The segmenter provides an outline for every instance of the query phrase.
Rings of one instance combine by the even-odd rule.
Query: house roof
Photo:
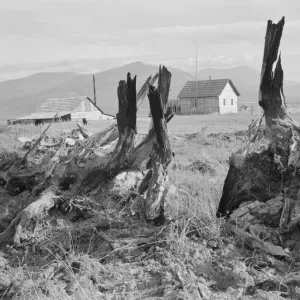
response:
[[[86,100],[89,97],[83,96],[81,97],[77,97],[59,98],[55,98],[47,99],[37,110],[37,112],[60,112],[62,111],[71,113],[72,112],[82,103],[82,101]]]
[[[197,97],[215,97],[220,95],[224,89],[227,83],[229,83],[237,96],[240,96],[240,94],[230,79],[217,79],[215,80],[209,80],[197,81]],[[196,94],[196,81],[187,81],[185,85],[181,91],[178,96],[178,98],[195,98]]]
[[[34,113],[23,116],[19,118],[18,119],[18,120],[41,119],[52,119],[57,112],[59,117],[72,113],[82,102],[83,101],[89,97],[85,96],[81,96],[83,97],[79,97],[57,98],[51,98],[46,100]]]
[[[41,119],[52,119],[56,113],[58,113],[58,117],[73,113],[78,106],[86,99],[92,103],[102,114],[114,117],[113,115],[106,114],[96,106],[92,100],[88,97],[86,96],[82,96],[80,97],[57,98],[55,98],[47,99],[34,113],[23,116],[18,118],[18,120]]]

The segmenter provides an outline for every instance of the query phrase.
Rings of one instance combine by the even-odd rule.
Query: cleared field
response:
[[[168,129],[171,134],[183,134],[199,132],[205,128],[206,133],[227,132],[245,130],[251,122],[251,120],[261,118],[260,114],[252,115],[248,113],[240,113],[236,114],[216,115],[201,115],[181,116],[177,115],[168,123]],[[10,131],[14,137],[19,136],[35,136],[40,134],[44,130],[47,124],[39,127],[32,125],[17,125],[9,126],[11,130]],[[92,133],[98,132],[106,128],[117,121],[114,120],[102,120],[100,121],[89,121],[88,126],[88,130]],[[48,133],[52,133],[68,131],[77,127],[76,122],[63,122],[61,123],[56,123],[52,124]],[[151,118],[144,117],[144,118],[137,118],[137,130],[139,134],[147,134],[150,124]],[[290,114],[300,124],[300,112]]]
[[[273,290],[266,292],[269,298],[260,295],[272,284],[276,290],[293,275],[289,262],[271,259],[288,271],[270,278],[264,275],[268,272],[275,273],[275,268],[260,264],[267,261],[263,253],[249,250],[241,240],[229,234],[222,219],[216,219],[216,211],[228,169],[228,161],[231,153],[240,148],[244,141],[245,133],[240,130],[246,130],[252,119],[260,118],[260,115],[241,114],[221,115],[175,116],[168,125],[170,136],[175,156],[170,164],[169,174],[172,190],[176,191],[168,196],[164,211],[173,222],[159,229],[167,232],[164,240],[155,242],[155,246],[139,247],[132,250],[120,245],[114,251],[109,241],[103,239],[94,228],[95,222],[104,215],[114,222],[123,218],[125,210],[116,208],[110,198],[108,206],[106,198],[86,195],[88,200],[96,205],[85,217],[77,219],[76,214],[61,214],[59,210],[54,210],[48,220],[57,219],[53,224],[63,224],[54,230],[49,224],[46,228],[41,225],[34,231],[35,236],[41,239],[37,247],[46,243],[48,251],[31,252],[22,258],[24,265],[20,265],[20,258],[9,253],[6,266],[13,278],[20,275],[27,279],[32,272],[39,275],[44,264],[56,264],[65,266],[69,277],[63,276],[43,279],[43,286],[34,281],[28,286],[24,284],[20,288],[23,297],[13,299],[117,299],[153,299],[152,295],[161,296],[164,292],[166,282],[177,289],[182,297],[176,298],[173,293],[169,298],[156,297],[155,299],[285,299],[273,297]],[[28,125],[5,126],[0,126],[0,161],[14,161],[18,155],[24,156],[25,151],[20,149],[22,145],[17,138],[21,136],[31,137],[40,135],[47,125],[39,127]],[[148,224],[144,227],[142,222],[136,226],[103,229],[106,235],[122,241],[137,235],[145,236],[158,228]],[[10,196],[0,185],[0,217],[14,218],[18,210],[13,210],[15,203],[25,203],[26,195]],[[57,136],[77,127],[75,122],[51,124],[48,135]],[[89,122],[88,129],[93,133],[110,126],[115,121]],[[147,134],[151,118],[139,118],[137,122],[139,134]],[[183,284],[191,286],[191,282],[208,297],[186,297],[194,292],[183,288]],[[70,277],[71,284],[76,281],[75,298],[67,295],[65,279]],[[73,270],[74,265],[81,267],[80,276]],[[7,224],[0,221],[0,234]],[[8,272],[0,268],[0,279]],[[237,292],[244,293],[243,298],[237,297]],[[90,280],[90,274],[95,274],[95,280]],[[300,121],[300,114],[292,116]],[[48,294],[44,295],[44,286],[47,287]],[[253,269],[263,271],[252,272]]]
[[[194,133],[202,131],[206,133],[231,132],[247,129],[252,120],[256,120],[262,116],[258,114],[252,116],[248,113],[240,113],[236,114],[216,115],[202,115],[180,116],[176,115],[168,124],[168,130],[171,135],[182,135]],[[17,138],[22,136],[29,137],[38,137],[46,128],[47,124],[42,126],[26,125],[12,125],[8,126],[4,125],[0,126],[0,135],[2,138],[0,142],[0,148],[15,148],[19,145]],[[75,122],[62,122],[60,123],[53,123],[48,131],[48,135],[56,135],[62,132],[67,132],[78,127]],[[92,133],[98,132],[106,128],[117,121],[113,120],[106,120],[104,121],[89,121],[88,126],[88,130]],[[151,118],[137,118],[137,128],[138,134],[144,135],[148,133],[151,120]],[[300,112],[289,114],[300,124]],[[2,136],[1,131],[6,132]]]

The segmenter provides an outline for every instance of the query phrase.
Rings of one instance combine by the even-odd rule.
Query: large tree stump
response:
[[[69,150],[63,142],[57,152],[48,162],[41,166],[43,181],[32,185],[32,194],[25,208],[20,211],[17,216],[5,230],[0,235],[0,240],[6,244],[13,240],[16,246],[20,246],[22,242],[22,232],[27,229],[30,223],[45,217],[50,209],[56,206],[61,208],[64,212],[70,201],[80,194],[85,194],[91,191],[96,192],[107,187],[109,182],[113,182],[119,173],[135,167],[141,169],[137,162],[149,161],[152,157],[151,163],[147,165],[150,170],[145,179],[146,185],[138,192],[147,198],[147,208],[146,212],[147,218],[153,220],[157,218],[163,219],[163,203],[167,188],[168,179],[167,174],[167,166],[171,159],[172,153],[166,125],[173,115],[164,112],[160,92],[153,87],[148,85],[143,88],[139,98],[149,89],[149,97],[154,127],[142,143],[135,148],[137,103],[136,82],[136,76],[132,79],[129,72],[126,81],[120,81],[118,89],[119,111],[117,115],[118,141],[113,152],[106,156],[98,156],[94,154],[89,162],[89,154],[79,146]],[[136,181],[131,188],[136,187]],[[164,85],[164,79],[160,79]]]
[[[165,66],[160,66],[158,76],[158,86],[156,91],[151,84],[150,86],[148,97],[150,102],[150,110],[152,118],[148,134],[142,143],[141,143],[133,150],[129,159],[129,164],[131,168],[146,169],[148,164],[150,160],[150,155],[153,148],[153,145],[156,140],[156,131],[154,127],[154,121],[158,123],[161,119],[161,114],[156,112],[162,109],[162,113],[164,117],[165,122],[168,123],[172,119],[174,115],[170,112],[166,111],[171,80],[172,75]],[[158,99],[158,94],[160,94],[160,100]],[[154,94],[156,94],[157,98],[153,101],[155,99]],[[155,112],[153,117],[152,110]],[[151,107],[152,103],[152,109]]]
[[[41,178],[45,176],[44,171],[40,166],[35,167],[33,170],[27,166],[20,171],[20,165],[26,161],[26,157],[34,150],[45,134],[52,122],[51,122],[34,145],[29,150],[19,164],[15,164],[5,172],[2,173],[0,179],[3,185],[6,184],[6,189],[13,195],[18,194],[25,190],[31,190],[37,183],[41,181]],[[90,136],[85,132],[82,131],[85,130],[78,125],[80,130],[86,139],[86,140],[77,145],[70,155],[77,161],[87,156],[91,149],[104,147],[117,141],[119,137],[118,123],[115,123],[100,132]],[[158,77],[158,73],[153,77],[150,75],[140,89],[136,96],[137,107],[141,105],[145,97],[150,86],[154,84]],[[57,145],[51,144],[46,146],[57,146],[62,142],[61,139]],[[55,119],[55,115],[53,120]],[[43,142],[41,142],[42,146]]]
[[[267,27],[259,93],[259,105],[264,109],[265,123],[265,134],[256,136],[254,139],[250,139],[247,145],[233,154],[230,159],[230,167],[224,184],[222,196],[219,205],[217,213],[219,216],[226,215],[238,207],[242,202],[249,201],[256,201],[265,202],[281,194],[292,199],[296,200],[298,191],[300,187],[299,174],[299,167],[300,149],[299,145],[300,137],[300,131],[298,126],[287,113],[283,89],[283,72],[281,64],[281,58],[278,52],[284,24],[284,17],[276,24],[268,20]],[[273,73],[273,65],[277,59],[276,67]]]

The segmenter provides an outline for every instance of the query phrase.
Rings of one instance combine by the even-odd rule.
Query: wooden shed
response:
[[[26,123],[31,122],[40,121],[44,122],[51,121],[57,113],[57,121],[76,121],[84,118],[87,120],[104,120],[116,118],[113,116],[105,113],[100,109],[96,106],[92,100],[86,96],[81,97],[57,98],[52,98],[47,100],[33,113],[17,118],[17,123]]]
[[[238,97],[240,94],[230,79],[217,79],[215,80],[189,81],[185,85],[181,91],[178,96],[180,103],[180,110],[181,114],[203,114],[216,113],[220,114],[233,113],[238,113]]]

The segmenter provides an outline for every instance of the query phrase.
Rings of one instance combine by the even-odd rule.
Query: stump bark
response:
[[[171,74],[165,66],[160,66],[159,69],[159,73],[158,86],[157,88],[161,95],[161,99],[163,106],[164,112],[165,112],[168,100],[171,81],[172,74],[171,76]]]
[[[265,202],[279,195],[283,195],[293,199],[297,199],[297,194],[300,187],[299,174],[300,142],[300,133],[298,125],[287,113],[285,99],[283,92],[283,72],[281,62],[281,55],[278,55],[279,47],[285,21],[284,17],[276,24],[268,20],[266,34],[264,51],[259,90],[259,105],[263,108],[265,120],[264,134],[254,135],[254,138],[250,138],[246,146],[231,155],[230,162],[230,167],[223,187],[223,191],[217,212],[218,216],[228,215],[242,203],[248,201],[256,201]],[[276,66],[273,73],[273,65],[276,61]],[[255,130],[261,130],[258,125]]]
[[[91,138],[87,140],[84,146],[84,147],[88,148],[97,146],[98,147],[102,147],[114,142],[118,139],[118,127],[117,123],[114,123],[114,124],[98,133],[94,134]],[[143,102],[149,88],[149,86],[152,86],[156,81],[159,75],[158,73],[154,75],[156,76],[149,76],[137,94],[137,109],[140,107]]]
[[[168,171],[167,167],[172,158],[172,150],[167,128],[167,124],[164,112],[164,106],[160,92],[153,87],[150,87],[148,97],[150,102],[150,106],[154,129],[156,138],[153,142],[153,150],[151,154],[151,160],[149,174],[146,178],[150,178],[147,191],[145,211],[147,219],[163,221],[164,219],[164,201],[168,188]]]
[[[136,76],[133,80],[129,72],[127,76],[127,81],[120,81],[118,89],[119,109],[117,116],[117,121],[119,137],[116,147],[110,155],[105,164],[90,171],[82,182],[82,191],[86,192],[94,189],[101,184],[101,182],[109,180],[119,172],[126,167],[127,163],[128,157],[133,149],[136,135],[136,111],[137,113]]]

